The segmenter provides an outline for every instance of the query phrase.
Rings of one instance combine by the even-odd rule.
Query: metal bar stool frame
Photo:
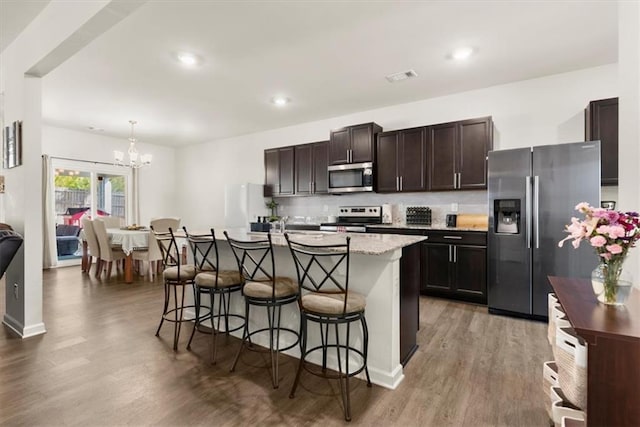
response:
[[[194,302],[195,298],[194,282],[195,272],[192,265],[181,265],[180,261],[181,259],[180,249],[177,244],[173,231],[170,227],[167,232],[157,232],[150,227],[159,245],[162,255],[164,291],[164,303],[162,316],[155,335],[158,337],[165,320],[174,324],[174,335],[173,350],[177,351],[182,322],[192,322],[196,318],[184,318],[184,310],[191,308],[195,309],[195,304],[185,306],[184,301],[186,287],[190,286],[194,293]],[[170,268],[175,268],[177,279],[172,279],[167,277],[166,273]],[[169,309],[171,294],[173,288],[174,308]],[[180,304],[178,304],[178,287],[182,288]],[[171,317],[172,313],[174,316],[173,320]]]
[[[266,239],[258,239],[247,241],[243,241],[230,238],[227,231],[223,231],[237,261],[243,283],[242,293],[245,299],[245,325],[243,332],[242,341],[230,370],[234,372],[245,343],[249,342],[248,349],[255,351],[261,351],[253,348],[251,337],[259,333],[269,332],[269,349],[271,361],[271,376],[273,388],[277,389],[279,385],[279,353],[293,348],[299,344],[301,334],[293,329],[281,327],[281,310],[284,305],[296,302],[298,298],[299,290],[293,294],[284,296],[276,296],[276,283],[279,278],[275,275],[275,262],[271,234],[269,233]],[[263,307],[267,308],[268,327],[249,331],[249,315],[251,306]],[[245,292],[245,286],[251,282],[260,282],[271,283],[271,296],[264,298],[249,297]],[[280,349],[280,336],[281,330],[295,335],[295,342]]]
[[[244,327],[245,319],[243,315],[230,313],[230,302],[232,292],[241,292],[242,280],[230,286],[219,286],[220,273],[219,266],[219,252],[214,229],[210,228],[210,234],[190,234],[183,225],[184,231],[192,253],[195,269],[197,274],[194,281],[196,320],[187,347],[189,351],[196,330],[211,335],[211,345],[210,362],[215,365],[217,350],[217,336],[220,332],[221,320],[224,319],[224,332],[226,336]],[[202,275],[214,275],[214,286],[198,286],[198,276]],[[243,320],[240,325],[230,328],[229,323],[229,317]],[[201,324],[207,320],[211,320],[211,332],[200,329]],[[202,294],[209,294],[211,306],[202,306]],[[207,310],[205,314],[201,316],[201,309]],[[217,315],[215,311],[216,299],[217,301]]]
[[[367,387],[372,387],[367,365],[368,347],[368,329],[365,316],[365,310],[347,311],[349,288],[350,239],[347,235],[345,244],[319,245],[310,245],[290,240],[289,235],[284,233],[295,264],[301,293],[299,300],[301,320],[301,345],[299,365],[289,398],[294,398],[303,368],[310,373],[322,377],[339,380],[345,420],[351,421],[349,378],[365,371]],[[303,291],[311,294],[320,295],[343,294],[342,312],[334,314],[315,312],[303,306]],[[308,321],[316,322],[320,329],[321,344],[307,349]],[[358,321],[362,324],[363,348],[359,349],[350,346],[351,324]],[[309,367],[306,361],[307,355],[317,351],[322,351],[322,367],[320,372]],[[338,371],[335,375],[327,372],[327,351],[332,348],[336,348]],[[358,368],[349,373],[349,352],[357,353],[363,362]],[[343,282],[335,278],[334,274],[341,265],[345,265],[346,274]],[[346,325],[346,338],[343,345],[340,340],[339,327],[342,323]],[[335,343],[329,343],[329,326],[334,326]],[[341,348],[345,352],[344,373],[341,355]],[[329,261],[333,262],[333,266],[328,267]],[[322,259],[328,259],[323,264]]]

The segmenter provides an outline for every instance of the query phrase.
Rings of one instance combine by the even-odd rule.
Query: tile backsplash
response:
[[[282,216],[288,216],[290,221],[304,221],[316,223],[325,221],[329,215],[337,215],[339,206],[375,205],[392,204],[393,223],[403,224],[405,220],[405,211],[407,206],[426,206],[431,208],[433,225],[444,224],[446,213],[466,213],[487,214],[487,191],[458,191],[456,192],[402,193],[389,194],[367,193],[302,197],[282,197],[276,199],[279,204],[277,213]],[[457,212],[452,211],[452,204],[458,204]]]

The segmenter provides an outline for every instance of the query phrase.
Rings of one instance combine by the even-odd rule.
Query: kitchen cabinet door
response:
[[[264,151],[265,178],[264,197],[271,197],[279,194],[279,149],[270,149]]]
[[[312,193],[313,173],[313,144],[304,144],[294,146],[295,160],[295,195],[307,195]]]
[[[445,244],[437,244],[423,243],[421,248],[422,250],[422,276],[421,291],[427,291],[432,290],[449,293],[451,289],[451,277],[450,264],[452,249],[451,245]]]
[[[455,189],[456,157],[456,140],[457,128],[456,123],[446,123],[429,127],[429,144],[428,155],[429,161],[428,165],[429,181],[429,190],[451,190]]]
[[[369,123],[367,124],[357,125],[351,127],[351,163],[373,162],[373,142],[375,137],[373,133],[373,125]]]
[[[327,170],[329,162],[329,140],[312,144],[313,174],[313,194],[324,194],[328,193],[328,175]]]
[[[398,132],[379,133],[377,143],[377,157],[376,172],[377,192],[395,192],[399,190],[397,165],[398,161]]]
[[[427,189],[426,180],[427,180],[426,171],[427,160],[426,155],[426,128],[422,127],[423,128],[409,129],[400,132],[398,154],[398,174],[401,178],[400,183],[400,191],[405,192],[410,192],[423,191]],[[378,163],[382,160],[378,156]]]
[[[349,163],[349,155],[351,147],[350,129],[349,127],[332,131],[330,135],[329,150],[329,160],[332,165]]]
[[[465,294],[471,297],[479,298],[477,302],[486,303],[486,247],[478,246],[455,245],[454,261],[455,279],[455,286],[453,291],[459,294]]]
[[[279,148],[279,163],[280,185],[279,195],[294,195],[294,147]]]
[[[590,102],[585,113],[585,141],[601,140],[601,184],[605,186],[610,185],[618,185],[618,98],[611,98]]]
[[[487,188],[487,167],[488,163],[487,159],[488,151],[492,149],[492,123],[490,118],[482,118],[462,121],[458,125],[458,143],[456,159],[457,163],[456,171],[458,174],[458,183],[457,188],[462,190],[479,189]]]

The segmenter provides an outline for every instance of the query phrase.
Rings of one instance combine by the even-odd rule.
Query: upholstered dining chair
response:
[[[101,261],[100,256],[100,248],[94,228],[93,222],[94,221],[86,217],[81,218],[81,222],[84,232],[84,239],[86,240],[88,248],[88,258],[86,268],[86,273],[89,275],[92,264],[92,260],[95,256],[96,262],[96,271],[95,276],[98,277],[99,275]]]
[[[99,217],[95,219],[100,219],[104,223],[106,228],[118,228],[122,226],[121,222],[121,218],[117,217],[107,216],[99,216]]]
[[[108,229],[102,219],[98,218],[93,221],[93,226],[100,249],[100,261],[98,269],[97,276],[100,276],[106,264],[106,272],[107,278],[111,277],[112,264],[115,260],[117,262],[125,259],[125,255],[121,248],[112,248],[106,229]]]

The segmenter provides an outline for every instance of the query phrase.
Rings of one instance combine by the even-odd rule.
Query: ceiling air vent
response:
[[[392,74],[386,76],[387,80],[392,83],[404,80],[415,77],[417,77],[417,73],[412,69],[409,70]]]

